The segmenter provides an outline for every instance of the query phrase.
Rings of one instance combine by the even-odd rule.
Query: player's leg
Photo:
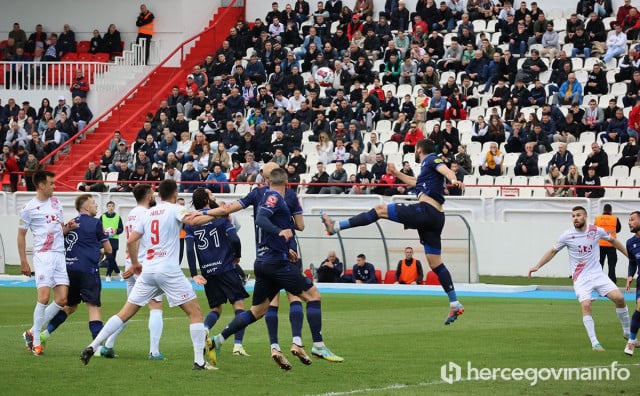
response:
[[[585,328],[591,343],[593,351],[604,351],[604,349],[598,340],[596,334],[594,321],[592,317],[591,300],[590,289],[589,293],[585,293],[581,296],[579,295],[583,318],[583,324]]]
[[[287,295],[290,305],[289,317],[291,326],[292,336],[292,342],[290,351],[294,356],[298,357],[301,362],[306,365],[310,365],[312,362],[311,358],[307,354],[303,347],[302,336],[302,330],[304,315],[301,298],[287,291]]]
[[[606,282],[611,284],[609,288],[607,288],[608,291],[605,295],[615,304],[616,308],[616,313],[619,320],[621,324],[623,332],[623,336],[628,337],[630,330],[630,321],[628,309],[622,293],[608,278],[605,278]]]
[[[321,294],[315,285],[311,284],[307,289],[299,292],[298,296],[306,302],[306,311],[307,319],[312,337],[313,344],[312,349],[312,354],[316,356],[332,362],[341,362],[345,359],[335,354],[325,345],[322,333],[322,321]],[[311,364],[311,361],[300,356],[298,356],[304,364]],[[300,274],[300,277],[304,278],[307,282],[312,283],[304,275]],[[296,291],[290,290],[292,293]]]
[[[100,351],[101,356],[108,358],[112,358],[116,357],[114,347],[116,341],[119,335],[127,326],[129,322],[127,321],[110,336],[108,337]],[[126,280],[126,287],[127,297],[129,297],[134,286],[136,282],[137,276],[132,276]],[[131,264],[128,257],[127,259],[127,266]]]
[[[280,293],[278,292],[271,301],[266,314],[265,315],[265,322],[267,327],[269,339],[271,350],[282,351],[279,345],[278,334],[278,313],[279,305]]]
[[[322,221],[328,235],[332,235],[341,230],[369,225],[377,221],[381,218],[388,218],[388,211],[387,206],[395,205],[397,204],[390,204],[386,205],[380,204],[382,205],[376,205],[373,209],[356,215],[344,220],[335,221],[330,218],[328,214],[321,212]]]
[[[149,301],[149,319],[148,324],[150,340],[149,359],[152,360],[164,360],[165,358],[159,349],[160,340],[163,332],[163,315],[162,296],[159,296]]]
[[[194,355],[194,361],[193,370],[211,370],[216,369],[205,362],[205,358],[204,354],[207,338],[204,326],[202,312],[196,298],[194,298],[179,306],[186,313],[189,319],[190,325],[189,329],[193,347]]]
[[[238,356],[251,356],[244,350],[243,345],[243,340],[245,332],[245,329],[241,329],[234,334],[234,340],[233,355]],[[234,310],[235,316],[241,315],[245,310],[244,299],[240,299],[232,303],[233,308]]]
[[[93,339],[95,339],[104,326],[101,317],[101,307],[92,303],[87,302],[86,304],[89,315],[89,329],[91,333]]]
[[[635,347],[640,346],[640,342],[637,338],[637,334],[640,328],[640,288],[636,288],[636,309],[633,314],[631,320],[629,336],[624,351],[628,355],[633,355],[634,349]]]

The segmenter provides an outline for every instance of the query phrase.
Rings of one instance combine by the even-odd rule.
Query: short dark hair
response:
[[[428,154],[432,153],[435,151],[435,147],[433,142],[432,141],[427,139],[424,139],[417,142],[416,147],[421,149],[423,153]]]
[[[166,179],[161,182],[158,186],[158,192],[160,196],[161,200],[166,200],[170,198],[173,194],[177,192],[177,185],[175,181],[171,179]]]
[[[78,196],[75,201],[75,207],[76,211],[80,212],[81,209],[88,200],[92,198],[92,195],[90,194],[83,194],[79,196]]]
[[[133,192],[134,198],[135,198],[137,203],[141,203],[152,188],[150,184],[138,184],[133,188]]]
[[[365,254],[358,254],[357,257],[358,258],[366,259],[366,258]]]
[[[585,212],[585,214],[587,213],[586,209],[582,206],[576,206],[572,208],[572,212],[577,211],[581,211]]]
[[[603,206],[603,213],[606,214],[611,214],[612,212],[612,206],[608,203]]]
[[[269,174],[269,179],[270,185],[275,186],[280,186],[285,185],[288,179],[287,174],[285,170],[281,168],[277,168],[272,170],[270,176]]]
[[[46,182],[47,178],[52,177],[50,178],[55,178],[55,174],[53,172],[45,170],[38,170],[33,174],[32,179],[33,183],[36,187],[40,184]]]
[[[115,202],[113,201],[108,201],[106,204],[107,206],[111,204],[113,204],[115,207]]]
[[[209,204],[209,195],[205,188],[197,188],[192,195],[192,203],[193,207],[197,210],[201,210],[202,209]]]

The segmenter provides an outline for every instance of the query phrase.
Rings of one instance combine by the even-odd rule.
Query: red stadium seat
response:
[[[1,41],[0,42],[0,49],[4,49],[6,47],[7,43],[8,40],[3,40]]]
[[[79,41],[77,45],[77,52],[80,53],[88,53],[91,45],[90,42],[91,41]]]
[[[429,271],[427,274],[426,280],[424,283],[424,284],[429,285],[441,285],[437,276],[433,271]]]
[[[390,270],[386,272],[384,280],[384,284],[394,284],[396,280],[396,270]]]
[[[382,278],[382,274],[381,270],[375,270],[375,274],[377,281],[378,284],[381,284],[383,279]]]
[[[345,276],[353,275],[353,273],[352,269],[345,269],[344,273],[344,277]]]
[[[69,53],[64,54],[61,59],[61,61],[69,61],[67,62],[77,61],[78,59],[78,53],[73,52],[69,52]]]
[[[95,59],[94,55],[87,52],[85,53],[79,53],[78,56],[78,61],[83,62],[91,62],[95,61]]]
[[[313,275],[311,270],[309,269],[305,269],[304,272],[305,276],[307,276],[312,282],[313,280]]]
[[[96,53],[95,56],[95,61],[104,63],[109,62],[109,54],[107,53]]]

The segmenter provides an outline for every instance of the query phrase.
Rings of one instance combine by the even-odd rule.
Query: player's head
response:
[[[97,214],[97,204],[93,198],[90,194],[82,194],[76,198],[75,203],[75,207],[78,212],[87,214],[93,217]]]
[[[366,262],[366,257],[364,254],[360,254],[357,256],[356,263],[359,266],[364,266],[364,265]]]
[[[577,229],[582,229],[586,226],[587,216],[587,212],[585,208],[581,206],[576,206],[572,208],[572,218],[574,226]]]
[[[133,195],[136,200],[137,204],[142,205],[148,204],[149,207],[155,206],[155,202],[154,193],[151,185],[147,184],[137,184],[133,189]]]
[[[640,211],[635,211],[630,214],[630,215],[628,223],[630,231],[630,232],[635,233],[639,233],[640,231]]]
[[[271,172],[275,169],[279,168],[279,166],[277,163],[273,162],[267,162],[263,167],[263,175],[265,179],[270,180]]]
[[[287,175],[285,170],[281,168],[277,168],[272,170],[269,178],[271,187],[272,186],[286,186],[287,180]]]
[[[55,175],[53,172],[45,170],[39,170],[34,173],[32,179],[34,185],[38,191],[45,195],[46,199],[52,196],[55,185],[55,180],[54,182]]]
[[[158,186],[158,192],[161,200],[164,201],[175,202],[177,199],[177,185],[175,181],[170,179],[166,179],[161,182]]]
[[[433,142],[429,140],[425,139],[418,141],[415,148],[415,159],[416,163],[420,163],[421,161],[421,156],[425,156],[435,151],[435,148]]]
[[[192,205],[196,210],[200,210],[204,208],[218,208],[214,194],[210,190],[203,188],[197,188],[192,195]]]

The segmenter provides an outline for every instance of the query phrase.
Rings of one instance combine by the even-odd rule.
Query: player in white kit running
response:
[[[148,184],[137,184],[133,190],[133,194],[136,200],[137,206],[131,210],[127,216],[126,223],[124,228],[126,237],[128,239],[137,222],[141,221],[145,216],[148,209],[156,205],[152,186]],[[163,316],[162,297],[161,295],[154,298],[149,301],[149,319],[148,326],[150,333],[150,343],[149,360],[165,360],[164,356],[159,350],[159,345],[163,330]],[[100,355],[107,358],[115,358],[115,353],[114,346],[118,336],[124,329],[129,322],[125,322],[119,329],[106,340],[100,351]],[[129,296],[138,276],[134,275],[126,279],[127,296]],[[139,247],[138,261],[142,263],[146,253],[146,247]],[[127,253],[125,271],[129,269],[131,262],[129,255]]]
[[[43,326],[51,320],[67,303],[69,280],[66,269],[64,237],[68,232],[76,228],[74,219],[64,225],[62,204],[53,195],[55,184],[55,174],[49,171],[36,171],[33,176],[33,183],[36,187],[37,196],[27,203],[20,212],[19,228],[17,242],[22,274],[28,276],[32,275],[31,268],[26,257],[26,233],[30,229],[33,235],[33,265],[36,278],[36,286],[38,295],[33,317],[33,326],[24,332],[23,336],[28,350],[38,357],[44,352],[40,339],[40,334]],[[49,305],[51,289],[53,289],[54,301]]]
[[[544,254],[537,264],[529,269],[528,277],[547,263],[563,248],[568,247],[569,261],[575,291],[582,308],[583,322],[594,351],[605,351],[596,336],[594,323],[591,312],[592,291],[596,291],[600,296],[607,296],[616,306],[616,313],[621,323],[624,335],[629,333],[630,324],[628,310],[622,293],[603,271],[599,263],[599,243],[601,239],[611,242],[615,248],[627,256],[626,247],[619,241],[610,235],[603,229],[594,225],[587,224],[587,210],[579,205],[572,209],[572,219],[574,227],[564,232],[550,250]]]
[[[195,292],[191,284],[184,275],[178,264],[179,256],[179,235],[184,219],[191,225],[201,225],[211,220],[208,216],[195,216],[185,219],[187,213],[185,208],[176,204],[178,192],[176,183],[172,180],[164,180],[159,184],[158,189],[161,201],[158,205],[147,210],[145,217],[141,222],[137,222],[127,241],[127,247],[131,260],[131,267],[125,272],[124,277],[128,278],[135,274],[139,275],[127,301],[119,313],[111,317],[102,330],[90,345],[83,350],[80,359],[86,365],[102,342],[121,327],[123,323],[135,315],[141,307],[147,304],[151,299],[164,293],[171,307],[180,306],[190,319],[190,335],[192,340],[194,355],[193,370],[213,370],[217,368],[204,361],[205,340],[206,336],[201,309],[197,301]],[[138,259],[139,246],[145,249],[144,269]]]

